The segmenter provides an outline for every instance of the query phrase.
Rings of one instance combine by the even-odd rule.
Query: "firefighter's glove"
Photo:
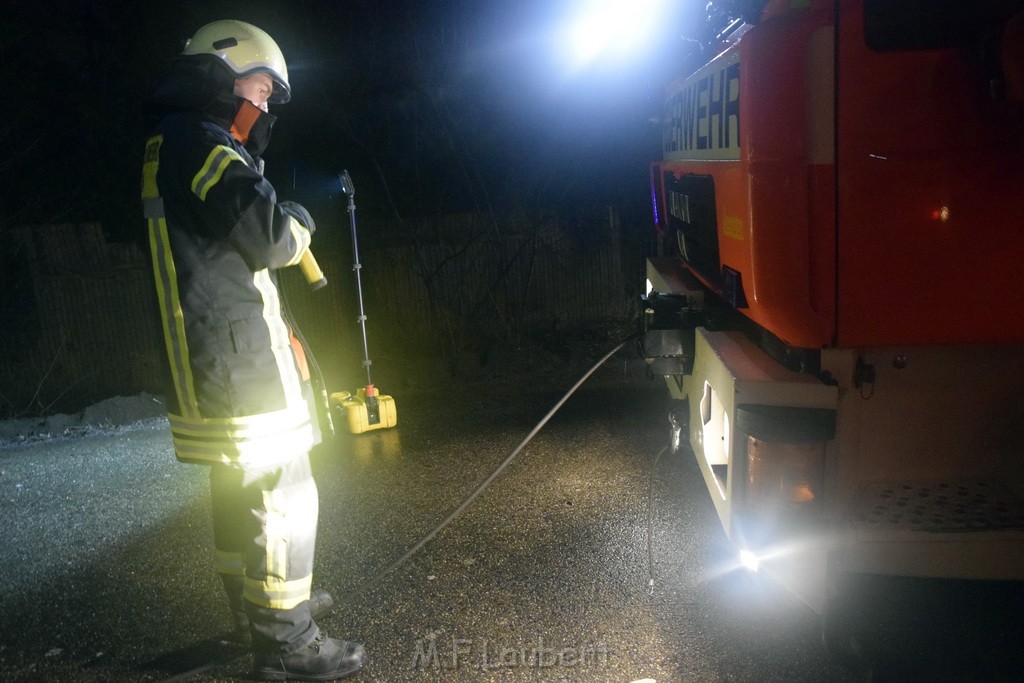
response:
[[[306,228],[311,236],[315,233],[316,227],[314,222],[309,212],[301,204],[291,201],[282,201],[277,203],[278,209],[285,215],[293,218]]]

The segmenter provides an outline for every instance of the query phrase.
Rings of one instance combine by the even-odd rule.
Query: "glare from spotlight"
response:
[[[757,572],[759,568],[759,558],[752,552],[743,548],[739,555],[741,564],[748,570],[752,572]]]
[[[738,571],[761,574],[776,574],[775,568],[786,566],[797,566],[790,563],[824,562],[826,550],[834,540],[830,534],[813,534],[769,544],[756,546],[756,551],[745,545],[735,545],[727,560],[713,568],[709,578],[717,578]]]
[[[568,43],[576,63],[582,65],[604,54],[613,54],[617,57],[622,57],[642,47],[653,31],[663,10],[661,0],[591,0],[585,7],[580,9],[571,29]]]

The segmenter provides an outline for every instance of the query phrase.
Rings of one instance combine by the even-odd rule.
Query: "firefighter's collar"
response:
[[[204,107],[203,113],[210,121],[226,130],[254,156],[260,156],[269,143],[271,129],[277,117],[263,111],[244,98],[226,93],[216,97]]]
[[[276,117],[260,109],[247,100],[239,98],[241,100],[230,126],[229,131],[233,137],[246,147],[247,151],[256,156],[261,155],[269,142],[271,130]]]

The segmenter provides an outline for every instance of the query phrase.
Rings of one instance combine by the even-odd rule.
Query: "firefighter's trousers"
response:
[[[317,629],[308,612],[318,515],[317,489],[311,473],[308,454],[304,453],[284,464],[257,470],[215,465],[211,469],[212,516],[218,571],[222,576],[233,610],[243,609],[248,618],[254,651],[289,654],[305,646],[317,635]]]

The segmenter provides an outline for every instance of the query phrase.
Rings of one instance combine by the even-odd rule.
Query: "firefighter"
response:
[[[308,452],[319,438],[305,358],[283,311],[275,271],[298,263],[314,235],[315,223],[301,204],[280,200],[263,174],[262,158],[274,120],[267,106],[286,103],[291,94],[285,60],[275,41],[261,29],[241,21],[219,21],[203,26],[189,41],[149,103],[156,127],[145,148],[142,197],[170,375],[168,414],[177,459],[209,466],[216,562],[239,633],[248,635],[255,658],[254,676],[260,679],[324,680],[343,677],[361,669],[367,655],[360,644],[327,637],[313,620],[331,607],[331,595],[311,587],[318,512],[317,488],[311,475]]]

